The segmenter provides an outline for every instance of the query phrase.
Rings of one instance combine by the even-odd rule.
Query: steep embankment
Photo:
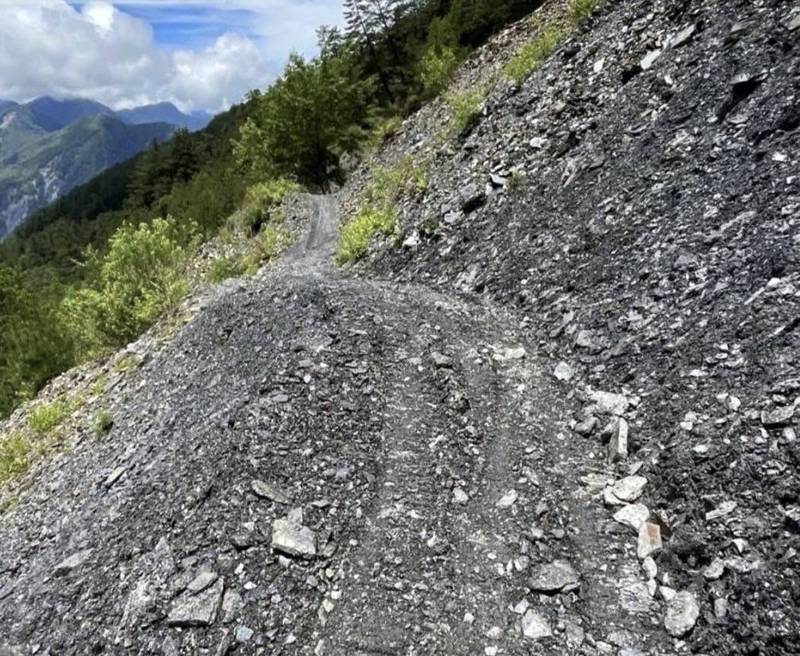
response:
[[[404,246],[378,245],[358,276],[331,265],[338,219],[332,198],[308,199],[313,221],[283,262],[252,280],[223,285],[177,338],[131,371],[111,376],[104,398],[114,425],[97,434],[88,420],[67,436],[67,448],[41,463],[12,489],[17,504],[0,517],[0,639],[11,653],[260,654],[666,654],[797,653],[798,446],[796,441],[798,272],[797,121],[792,119],[798,60],[794,47],[798,23],[787,2],[662,2],[610,2],[519,88],[499,82],[471,132],[458,139],[439,139],[448,110],[436,103],[412,118],[379,158],[388,162],[410,153],[430,161],[428,192],[405,200],[400,225]],[[469,62],[457,86],[483,78],[481,60],[494,66],[536,28],[517,25]],[[360,188],[358,174],[340,202],[350,207]]]
[[[429,161],[430,186],[423,198],[405,200],[400,225],[403,248],[379,247],[367,265],[372,274],[433,285],[515,308],[526,337],[555,362],[565,360],[578,374],[573,382],[624,391],[641,399],[629,416],[632,459],[645,463],[640,473],[650,480],[644,499],[668,524],[656,580],[674,588],[688,587],[697,597],[702,615],[690,645],[706,653],[797,653],[799,519],[797,418],[800,414],[800,203],[798,101],[800,16],[791,2],[661,2],[607,3],[520,87],[500,82],[489,95],[474,129],[443,149],[436,138],[449,118],[445,105],[428,107],[426,121],[409,121],[381,158],[388,164],[412,152],[419,161]],[[593,429],[599,447],[602,422]]]

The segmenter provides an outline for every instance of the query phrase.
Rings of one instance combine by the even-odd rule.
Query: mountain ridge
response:
[[[206,126],[211,117],[205,114],[186,115],[170,103],[161,103],[116,112],[101,103],[84,99],[55,100],[47,95],[22,104],[0,100],[0,240],[34,212],[77,186],[93,178],[107,167],[129,158],[146,148],[154,141],[163,141],[176,129],[199,130]],[[90,146],[79,144],[80,139],[88,142]],[[91,135],[91,129],[97,129],[97,134]],[[96,152],[88,152],[92,146]]]

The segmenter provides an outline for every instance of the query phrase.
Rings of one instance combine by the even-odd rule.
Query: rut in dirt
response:
[[[41,467],[30,490],[3,520],[0,556],[0,640],[21,655],[42,644],[52,654],[118,653],[381,654],[569,653],[602,640],[656,650],[665,636],[647,620],[652,604],[632,549],[635,539],[610,527],[609,513],[585,482],[606,469],[603,449],[567,429],[576,401],[569,386],[554,379],[552,369],[520,335],[516,320],[495,308],[449,297],[418,286],[349,277],[331,264],[339,228],[334,197],[308,197],[310,221],[305,235],[280,263],[254,280],[233,285],[193,321],[174,342],[116,387],[113,429],[103,439],[85,437],[78,447]]]

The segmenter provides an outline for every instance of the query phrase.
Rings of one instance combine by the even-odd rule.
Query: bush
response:
[[[24,438],[21,434],[13,434],[7,437],[0,438],[0,486],[18,475],[26,472],[30,466],[30,460],[31,446],[28,440]]]
[[[504,74],[518,84],[522,82],[539,67],[544,60],[556,49],[563,37],[563,31],[555,26],[546,26],[541,28],[539,36],[523,45],[519,50],[504,67]]]
[[[572,19],[575,24],[587,18],[595,9],[599,4],[599,0],[572,0],[570,8]]]
[[[248,188],[243,206],[238,212],[233,215],[234,229],[247,232],[251,235],[257,234],[263,224],[272,221],[277,222],[283,220],[280,207],[287,195],[301,191],[302,187],[293,181],[283,178],[278,178],[265,182],[258,183]]]
[[[419,65],[419,78],[425,92],[430,95],[436,95],[448,84],[458,66],[458,58],[455,51],[448,47],[439,48],[431,46],[425,53]]]
[[[366,252],[372,237],[377,234],[391,235],[395,231],[397,216],[396,202],[401,193],[409,190],[426,191],[429,182],[425,172],[409,155],[397,166],[392,168],[378,167],[374,172],[372,181],[365,191],[361,208],[356,216],[342,227],[337,261],[342,264],[360,259]]]
[[[88,252],[86,266],[91,272],[86,286],[71,293],[64,301],[63,309],[75,331],[77,341],[91,351],[104,347],[124,345],[137,337],[166,312],[175,308],[189,290],[185,271],[196,245],[193,224],[188,227],[179,225],[172,217],[138,225],[124,224],[110,239],[107,252],[101,256],[95,252]]]
[[[486,94],[481,90],[474,90],[456,94],[452,94],[447,97],[447,101],[452,111],[452,131],[456,134],[462,134],[474,123],[486,98]]]
[[[366,252],[373,236],[378,233],[389,235],[395,231],[397,214],[393,207],[377,207],[369,205],[362,208],[354,219],[343,226],[341,231],[339,251],[336,259],[341,265],[361,258]]]
[[[243,257],[230,256],[213,260],[210,265],[207,275],[207,279],[213,283],[218,283],[228,279],[243,276],[247,271],[247,264]]]
[[[51,403],[39,405],[31,411],[28,417],[28,424],[31,429],[40,434],[45,434],[49,433],[54,429],[59,426],[70,410],[69,404],[62,400],[56,400]]]
[[[108,432],[113,427],[113,415],[107,410],[100,410],[95,417],[95,431],[97,435],[102,435]]]

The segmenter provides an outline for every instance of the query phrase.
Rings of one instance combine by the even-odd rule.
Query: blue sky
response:
[[[236,32],[252,38],[258,38],[258,33],[253,29],[260,17],[256,12],[243,8],[194,5],[189,6],[166,3],[162,5],[121,3],[117,5],[120,10],[148,22],[153,28],[157,42],[166,48],[205,48],[227,32]]]
[[[92,98],[118,109],[154,102],[171,101],[185,111],[199,110],[220,111],[241,100],[247,90],[266,87],[278,74],[292,50],[308,56],[316,52],[316,29],[322,24],[342,25],[342,0],[125,0],[0,0],[0,98],[24,101],[40,95]]]

